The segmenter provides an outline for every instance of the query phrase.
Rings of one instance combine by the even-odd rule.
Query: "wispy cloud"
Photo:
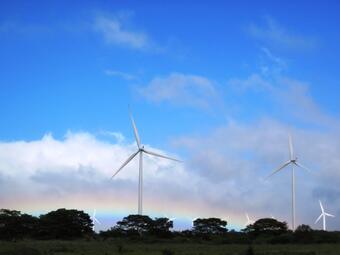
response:
[[[306,48],[310,49],[316,46],[316,41],[314,38],[301,35],[291,32],[280,24],[277,21],[270,17],[267,17],[263,20],[265,21],[263,25],[253,24],[249,25],[248,31],[254,38],[273,44],[290,48],[306,49]]]
[[[97,31],[101,33],[107,43],[139,50],[147,49],[153,44],[151,40],[148,35],[144,32],[133,29],[129,27],[127,22],[130,18],[131,14],[129,15],[117,15],[109,16],[99,15],[95,18],[94,27]]]
[[[271,88],[271,86],[270,82],[266,81],[260,74],[255,73],[244,79],[239,78],[235,78],[229,79],[227,83],[235,89],[239,91],[256,90],[267,90]]]
[[[216,87],[216,83],[209,79],[201,76],[177,73],[173,73],[164,77],[154,77],[146,86],[138,87],[137,90],[140,95],[149,101],[157,103],[166,102],[176,105],[181,105],[202,108],[208,109],[219,101],[219,96]]]
[[[125,80],[132,81],[130,80],[135,80],[137,77],[136,76],[129,73],[119,71],[115,70],[111,70],[107,69],[106,71],[105,69],[105,74],[109,76],[113,76],[121,78]]]

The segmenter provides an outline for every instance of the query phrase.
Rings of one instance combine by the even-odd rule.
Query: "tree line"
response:
[[[82,238],[107,240],[105,239],[124,238],[134,240],[152,240],[165,239],[177,241],[190,241],[195,242],[210,241],[220,243],[236,243],[240,244],[253,243],[268,243],[272,244],[293,243],[340,243],[340,232],[335,231],[333,232],[314,230],[308,225],[300,225],[294,232],[289,230],[286,222],[281,222],[275,219],[267,218],[260,219],[240,231],[228,230],[227,225],[227,221],[217,218],[199,218],[193,221],[193,228],[180,231],[173,230],[173,222],[169,219],[165,217],[153,219],[146,215],[128,215],[118,222],[108,230],[97,233],[93,232],[93,223],[90,216],[86,213],[79,210],[62,208],[36,217],[28,214],[23,214],[19,211],[4,209],[0,209],[0,240],[14,241],[22,239],[37,239],[41,240],[58,239],[77,239]]]

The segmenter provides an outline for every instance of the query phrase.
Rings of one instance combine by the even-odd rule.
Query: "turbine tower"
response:
[[[95,225],[96,223],[100,225],[101,225],[100,221],[96,218],[96,210],[95,208],[91,217],[92,223],[93,221],[93,227],[92,228],[94,232],[95,229]]]
[[[173,158],[156,153],[145,149],[143,145],[141,145],[141,142],[139,137],[137,128],[132,115],[130,111],[130,116],[134,132],[135,139],[138,147],[138,150],[129,157],[119,168],[113,175],[111,179],[115,177],[129,162],[139,154],[139,179],[138,200],[138,214],[142,216],[143,210],[143,153],[158,157],[167,159],[179,162],[181,162],[182,161]]]
[[[322,204],[320,200],[319,201],[320,206],[321,210],[321,214],[320,215],[315,222],[315,225],[322,217],[323,219],[323,230],[326,231],[326,216],[332,217],[336,217],[333,215],[325,212]]]
[[[292,229],[294,232],[295,228],[295,182],[295,167],[299,167],[308,171],[310,171],[309,169],[297,162],[298,159],[294,154],[293,148],[291,135],[289,135],[289,155],[290,159],[277,169],[270,174],[267,178],[268,178],[280,171],[286,167],[290,165],[291,165],[292,173],[291,177],[292,179]]]

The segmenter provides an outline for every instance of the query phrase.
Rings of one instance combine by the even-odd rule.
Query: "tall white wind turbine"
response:
[[[139,179],[138,200],[138,214],[142,216],[143,210],[143,153],[158,157],[167,159],[179,162],[181,162],[182,161],[173,158],[156,153],[145,149],[143,145],[141,145],[141,142],[139,137],[137,128],[132,115],[130,111],[130,116],[134,132],[135,139],[138,147],[138,150],[129,157],[119,168],[113,175],[111,179],[115,177],[129,162],[139,154]]]
[[[315,225],[322,217],[323,219],[323,230],[326,231],[326,216],[332,217],[336,217],[333,215],[325,212],[322,204],[320,200],[319,201],[320,206],[321,210],[321,214],[320,215],[315,222]]]
[[[96,217],[96,210],[95,208],[91,217],[91,219],[93,223],[93,227],[92,228],[94,232],[95,229],[95,225],[96,223],[100,225],[101,225],[101,223]]]
[[[277,169],[270,174],[267,178],[268,178],[280,171],[286,167],[290,165],[291,165],[292,173],[292,219],[292,229],[294,232],[295,228],[295,167],[299,167],[308,171],[310,171],[309,169],[297,162],[298,158],[294,155],[292,140],[291,135],[289,135],[289,155],[290,159]]]

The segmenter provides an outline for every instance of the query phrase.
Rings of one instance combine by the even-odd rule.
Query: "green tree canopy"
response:
[[[223,234],[227,232],[227,227],[226,229],[227,221],[219,219],[220,218],[208,218],[204,219],[198,218],[200,219],[196,219],[193,223],[193,232],[196,234],[212,234],[214,235],[219,234]]]
[[[31,216],[32,215],[23,214],[19,211],[12,210],[6,209],[0,209],[0,239],[11,240],[26,237],[30,237],[34,236],[37,231],[38,225],[38,218]]]
[[[152,228],[153,222],[153,221],[149,216],[143,215],[129,215],[126,217],[124,217],[122,221],[118,221],[116,226],[115,228],[123,233],[128,234],[140,234],[148,232]]]
[[[74,210],[76,209],[68,210],[63,208],[55,211],[50,212],[44,215],[40,216],[40,236],[46,238],[66,239],[83,237],[83,236],[94,233],[93,232],[92,228],[93,224],[90,218],[90,216],[82,211]]]
[[[275,219],[269,218],[264,218],[258,220],[253,224],[248,225],[243,231],[250,234],[254,234],[255,236],[263,234],[274,235],[279,235],[287,232],[288,231],[288,227],[286,222],[281,222]]]

